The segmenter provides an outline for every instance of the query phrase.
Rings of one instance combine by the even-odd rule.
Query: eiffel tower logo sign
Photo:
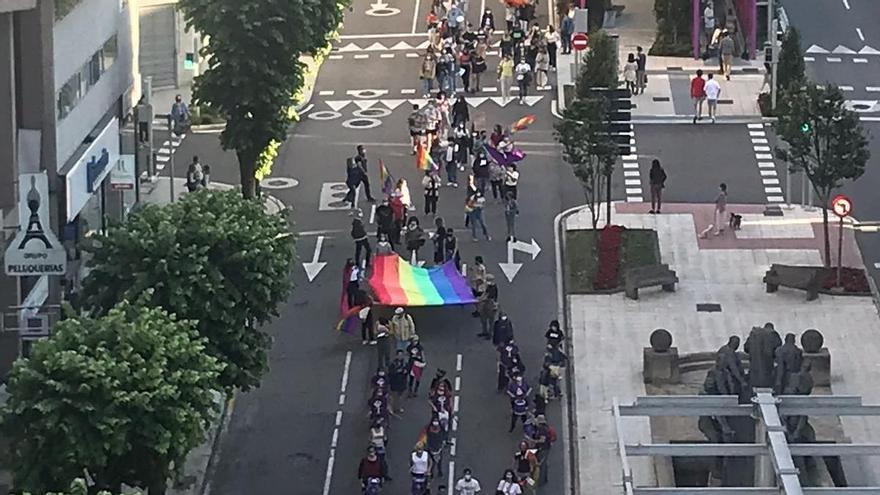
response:
[[[66,271],[66,252],[61,244],[50,228],[48,210],[48,183],[46,172],[32,174],[21,174],[19,182],[19,230],[6,252],[4,266],[7,275],[19,276],[63,275]]]

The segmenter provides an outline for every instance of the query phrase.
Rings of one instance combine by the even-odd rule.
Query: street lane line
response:
[[[640,173],[636,170],[625,170],[624,172],[624,176],[627,177],[639,177]]]
[[[767,198],[768,202],[775,203],[784,203],[786,199],[782,196],[771,196]]]
[[[842,91],[849,92],[854,91],[854,87],[853,86],[849,86],[843,85],[845,86],[839,86],[839,89]]]
[[[367,59],[369,58],[369,54],[355,54],[354,57],[354,59]]]
[[[751,141],[754,144],[768,144],[768,140],[765,138],[752,138]]]
[[[414,89],[401,89],[400,93],[403,94],[410,94],[408,95],[416,94],[416,90]]]
[[[769,146],[755,145],[757,146],[753,146],[754,151],[757,152],[770,152],[771,150]]]
[[[765,137],[766,135],[765,131],[749,131],[750,138],[751,137]]]
[[[861,29],[859,28],[855,28],[857,33],[857,34],[862,42],[866,41],[865,40],[865,38]]]
[[[866,88],[865,88],[867,92],[880,92],[880,87],[867,86]]]
[[[417,53],[413,53],[409,52],[411,53],[406,53],[405,57],[408,58],[419,58],[419,54]]]
[[[770,177],[777,176],[777,173],[775,169],[771,169],[773,170],[759,170],[761,176],[768,176]]]
[[[457,357],[456,370],[457,372],[461,372],[462,368],[462,355],[458,353]]]
[[[638,195],[642,194],[642,189],[640,188],[626,188],[626,194],[629,195]]]
[[[331,60],[338,60],[343,59],[343,55],[333,54],[332,54],[327,57]]]
[[[762,178],[762,182],[765,186],[768,185],[778,185],[779,183],[779,179],[777,178],[764,178],[763,180]]]
[[[839,63],[841,62],[841,58],[837,57],[826,57],[826,61],[829,63]]]
[[[782,194],[782,190],[781,187],[766,187],[765,189],[765,193],[770,194],[772,193],[777,194]]]
[[[844,6],[846,10],[850,10],[850,6],[848,0],[842,0]]]
[[[371,206],[371,211],[369,221],[370,224],[373,224],[375,219],[376,206],[377,205],[373,204]]]
[[[775,168],[775,163],[773,162],[759,162],[758,164],[759,168]]]
[[[868,63],[868,59],[862,58],[854,58],[853,61],[853,63],[862,64],[866,64]]]
[[[336,450],[339,437],[339,430],[341,425],[343,410],[342,408],[345,401],[345,394],[347,387],[351,365],[352,355],[352,351],[347,351],[344,364],[340,389],[339,406],[336,412],[336,424],[332,436],[323,489],[323,495],[329,495],[335,462]]]
[[[416,0],[415,3],[415,7],[414,11],[413,18],[411,33],[415,34],[416,32],[417,34],[417,28],[420,6],[420,0]]]
[[[749,123],[748,125],[747,123],[747,128],[752,129],[763,129],[763,124],[759,123]]]
[[[639,196],[627,196],[627,200],[626,201],[630,203],[640,203],[644,202],[644,201],[643,197]]]
[[[815,60],[815,58],[813,57],[804,56],[803,59],[806,62],[814,62]]]
[[[395,55],[394,53],[382,53],[384,54],[380,54],[380,58],[385,59],[392,59],[396,56]]]
[[[335,93],[335,91],[331,90],[321,90],[323,91],[319,91],[319,96],[333,96]]]
[[[773,160],[774,158],[772,154],[762,154],[758,153],[760,154],[756,154],[756,158],[759,160]]]

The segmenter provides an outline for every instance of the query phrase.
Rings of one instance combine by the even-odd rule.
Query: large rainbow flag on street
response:
[[[374,256],[369,284],[378,304],[393,306],[437,306],[475,303],[476,300],[466,280],[456,267],[453,261],[431,268],[423,268],[412,265],[396,254]]]

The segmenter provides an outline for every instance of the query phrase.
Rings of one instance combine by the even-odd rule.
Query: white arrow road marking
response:
[[[513,281],[518,272],[522,267],[522,263],[514,263],[514,251],[521,251],[530,254],[533,261],[542,250],[533,237],[530,244],[521,241],[507,242],[507,263],[499,263],[499,266],[509,282]]]
[[[312,282],[327,264],[327,262],[319,262],[320,255],[324,240],[324,236],[317,236],[314,254],[311,262],[304,262],[303,265],[305,271],[309,282]]]
[[[503,97],[490,97],[490,99],[500,106],[504,107],[511,102],[513,98],[509,98],[506,102],[504,101]]]
[[[807,54],[828,54],[829,52],[828,50],[823,48],[820,46],[813,44],[806,51]]]
[[[859,52],[859,54],[864,55],[880,55],[880,50],[878,50],[870,46],[865,45]]]
[[[384,45],[378,42],[374,42],[373,44],[368,47],[363,50],[365,51],[384,51],[388,50]]]
[[[384,105],[390,110],[395,110],[399,106],[407,100],[401,99],[384,99],[379,101]]]
[[[350,43],[335,50],[338,52],[350,52],[361,51],[361,48],[357,45],[353,43]]]
[[[368,109],[378,102],[378,100],[355,100],[354,103],[358,106],[360,110],[364,110]]]
[[[857,52],[843,45],[839,45],[833,49],[831,53],[838,54],[856,54]]]
[[[488,99],[487,97],[469,97],[471,98],[466,98],[466,102],[471,106],[476,108],[477,107]]]

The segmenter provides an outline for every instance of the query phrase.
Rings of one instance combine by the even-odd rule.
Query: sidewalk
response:
[[[646,393],[642,378],[642,347],[649,347],[649,335],[655,328],[669,329],[681,354],[716,350],[734,333],[744,340],[752,326],[772,321],[781,334],[815,328],[822,333],[832,356],[832,389],[835,394],[862,395],[866,404],[880,404],[880,367],[874,365],[879,347],[875,344],[880,321],[872,298],[821,295],[818,301],[806,302],[804,292],[784,289],[768,295],[761,279],[771,263],[798,264],[821,264],[821,213],[787,209],[783,217],[763,217],[759,205],[730,205],[728,210],[743,214],[743,230],[703,240],[696,236],[711,221],[712,205],[664,205],[664,214],[649,216],[647,204],[617,203],[614,223],[629,227],[656,229],[663,263],[668,263],[680,280],[674,293],[642,289],[638,302],[623,295],[567,295],[570,311],[569,331],[572,337],[577,429],[581,493],[616,494],[620,492],[621,469],[615,425],[610,410],[614,397],[625,404]],[[841,418],[845,433],[854,443],[880,441],[880,422],[867,418]],[[652,442],[652,431],[648,418],[627,418],[624,423],[626,443]],[[633,468],[637,486],[655,486],[658,474],[649,458],[641,457]],[[862,263],[851,229],[845,232],[844,265],[861,267]],[[572,214],[565,223],[565,229],[583,229],[591,226],[588,211]],[[696,312],[697,303],[720,303],[721,312]],[[880,477],[880,470],[873,459],[867,472]]]
[[[703,60],[690,57],[666,57],[647,55],[648,83],[644,94],[633,96],[632,101],[635,105],[632,111],[633,118],[652,117],[677,117],[692,116],[693,111],[689,93],[689,82],[698,68],[707,73],[717,73],[720,67],[717,59]],[[757,99],[763,84],[763,64],[759,61],[734,58],[731,81],[719,80],[722,89],[718,112],[723,117],[761,117]],[[606,31],[619,36],[619,59],[621,71],[629,53],[636,54],[636,46],[642,46],[646,54],[652,46],[657,26],[653,10],[654,0],[615,0],[615,4],[626,6],[614,27]],[[564,108],[561,84],[574,83],[575,79],[572,69],[574,55],[559,54],[558,72],[560,108]]]
[[[156,181],[151,183],[141,183],[141,199],[144,204],[157,204],[161,205],[169,203],[171,195],[169,177],[158,177]],[[274,214],[279,212],[286,208],[283,202],[268,194],[263,193],[265,211],[270,214]],[[177,200],[187,193],[185,178],[174,178],[174,196]],[[237,188],[238,186],[212,181],[208,187],[213,190],[227,190]]]

